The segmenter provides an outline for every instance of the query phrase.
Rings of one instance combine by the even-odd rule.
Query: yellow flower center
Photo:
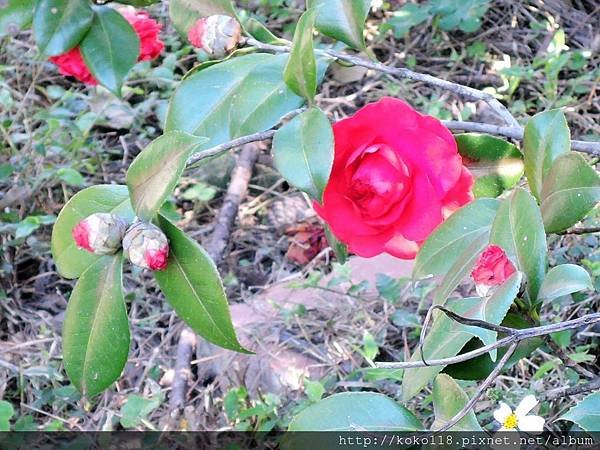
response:
[[[506,419],[503,424],[504,428],[509,429],[513,429],[517,427],[518,421],[518,420],[515,414],[510,414]]]

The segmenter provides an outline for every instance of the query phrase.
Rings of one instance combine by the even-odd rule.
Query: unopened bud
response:
[[[78,247],[86,250],[94,254],[107,255],[116,253],[121,246],[122,240],[128,225],[126,221],[122,218],[113,214],[107,213],[95,213],[80,221],[72,230],[72,235]]]
[[[208,17],[197,20],[188,31],[188,39],[193,46],[204,49],[212,58],[221,59],[234,50],[239,43],[241,38],[241,27],[238,21],[232,17],[224,15],[213,15]]]
[[[166,269],[169,251],[168,240],[162,231],[157,227],[149,223],[137,222],[130,226],[125,235],[123,242],[123,248],[126,256],[132,264],[155,271]]]

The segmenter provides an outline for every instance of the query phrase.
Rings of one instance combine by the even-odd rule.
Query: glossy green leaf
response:
[[[540,210],[534,198],[525,189],[517,188],[509,198],[503,202],[499,209],[491,230],[490,242],[503,248],[509,257],[526,276],[527,286],[527,291],[531,304],[535,304],[539,289],[544,278],[547,267],[547,245]]]
[[[464,251],[475,241],[488,234],[500,203],[497,199],[478,199],[458,210],[434,230],[421,248],[416,258],[413,273],[413,278],[423,278],[429,275],[437,275],[446,274]]]
[[[193,74],[180,84],[171,100],[165,126],[165,131],[180,130],[195,135],[209,137],[208,147],[220,144],[242,135],[266,130],[277,124],[281,117],[290,111],[301,106],[302,99],[289,90],[283,80],[282,74],[288,55],[272,55],[263,53],[244,55],[207,68]]]
[[[0,3],[0,38],[1,38],[7,35],[16,35],[18,32],[31,24],[33,16],[35,4],[35,0],[4,0],[4,3]]]
[[[237,18],[235,9],[231,0],[171,0],[169,4],[169,15],[174,26],[179,33],[186,37],[190,27],[199,19],[217,14],[226,15]]]
[[[465,407],[469,400],[468,396],[452,377],[445,374],[440,374],[435,379],[433,385],[433,402],[435,419],[431,429],[436,430],[443,426]],[[464,431],[473,432],[478,431],[483,432],[473,410],[470,410],[464,418],[447,431]]]
[[[593,284],[590,275],[583,267],[572,264],[562,264],[549,270],[541,286],[538,297],[541,300],[551,300],[555,298],[588,289],[593,289]]]
[[[522,155],[516,146],[506,141],[493,136],[476,133],[463,133],[455,136],[459,152],[465,159],[465,163],[475,178],[475,183],[473,189],[474,194],[477,198],[486,197],[496,197],[516,185],[523,175],[524,166]]]
[[[332,395],[302,410],[292,421],[289,426],[288,431],[420,431],[423,427],[419,420],[407,409],[390,398],[382,394],[366,392],[347,392]],[[304,448],[318,448],[308,446]]]
[[[469,340],[474,336],[487,345],[496,340],[496,333],[478,327],[462,325],[440,312],[436,317],[424,341],[424,355],[426,359],[438,359],[456,356]],[[464,317],[488,321],[497,325],[502,322],[515,298],[522,280],[521,274],[517,272],[495,291],[492,296],[486,299],[477,298],[449,299],[445,306],[450,310]],[[415,395],[442,370],[445,366],[428,366],[425,367],[406,369],[402,385],[402,395],[403,401],[408,401]],[[421,356],[419,350],[415,349],[410,361],[421,361]],[[494,351],[491,357],[495,359]]]
[[[122,265],[123,257],[121,253],[113,256],[105,256],[100,258],[84,272],[75,286],[68,303],[63,326],[63,349],[65,370],[73,384],[88,398],[100,393],[111,385],[120,375],[127,361],[130,341],[127,312],[122,289]]]
[[[283,39],[279,38],[275,35],[261,22],[254,18],[249,18],[244,24],[245,29],[252,37],[261,42],[274,45],[284,44],[288,44],[289,42]]]
[[[116,214],[131,222],[135,216],[129,197],[129,193],[126,186],[118,185],[97,185],[80,191],[67,202],[61,211],[52,230],[51,248],[54,262],[61,276],[68,278],[77,278],[90,266],[96,262],[100,257],[77,247],[71,233],[77,223],[91,214],[99,212]]]
[[[175,188],[185,168],[187,160],[196,148],[207,141],[206,138],[194,136],[180,131],[171,131],[154,140],[138,155],[128,169],[126,178],[131,198],[132,205],[139,219],[143,221],[150,221]]]
[[[33,22],[34,34],[37,44],[41,52],[49,56],[59,55],[68,51],[78,44],[89,30],[94,17],[94,13],[87,0],[39,0],[36,6]]]
[[[97,6],[93,8],[95,13],[90,29],[80,44],[82,55],[88,67],[93,75],[99,82],[116,95],[120,95],[121,88],[124,78],[137,61],[139,54],[140,41],[136,32],[123,16],[115,10],[106,6]]]
[[[0,432],[10,431],[10,420],[14,415],[15,411],[11,403],[0,399]]]
[[[295,93],[311,102],[316,94],[317,84],[317,70],[313,44],[313,33],[316,11],[313,9],[309,9],[299,19],[294,35],[292,46],[287,63],[284,70],[284,80],[289,88]]]
[[[564,113],[560,110],[556,109],[540,113],[531,118],[525,127],[523,143],[523,150],[525,166],[525,171],[530,189],[535,198],[539,200],[544,180],[554,161],[560,155],[570,151],[570,131]]]
[[[317,13],[316,26],[319,31],[328,36],[343,42],[352,47],[359,50],[366,49],[363,33],[365,23],[371,4],[371,0],[308,0],[307,7],[316,9]]]
[[[559,418],[559,420],[567,420],[575,423],[582,429],[588,432],[600,432],[600,391],[597,391],[588,395]]]
[[[544,181],[541,196],[541,209],[545,228],[548,233],[563,231],[580,221],[589,213],[600,200],[600,177],[594,168],[590,166],[580,154],[574,153],[567,153],[556,158]]]
[[[159,225],[169,240],[170,250],[167,269],[154,273],[162,292],[180,318],[190,326],[195,332],[209,341],[224,348],[244,353],[249,353],[238,342],[233,326],[226,297],[220,276],[214,263],[202,247],[166,219],[159,215]]]
[[[297,116],[278,130],[273,137],[273,154],[275,167],[290,184],[307,193],[313,198],[320,201],[333,165],[334,149],[334,139],[331,125],[326,115],[317,108],[312,108]]]

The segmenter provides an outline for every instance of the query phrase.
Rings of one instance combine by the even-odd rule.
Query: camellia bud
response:
[[[125,254],[132,264],[155,271],[166,269],[169,251],[168,240],[162,231],[157,227],[149,223],[137,222],[129,227],[123,239],[123,248]]]
[[[193,46],[204,49],[211,57],[220,59],[224,57],[234,49],[239,44],[241,37],[241,27],[239,23],[235,18],[224,15],[214,15],[197,20],[188,31],[188,39]]]
[[[128,224],[123,218],[109,213],[95,213],[80,221],[72,230],[72,235],[78,247],[86,250],[94,254],[107,255],[116,253],[121,246],[121,242],[127,228]]]
[[[516,272],[516,268],[507,256],[505,252],[501,247],[494,245],[490,245],[481,253],[471,273],[471,275],[476,285],[477,292],[483,297],[488,295],[492,287],[497,286],[504,283],[510,276]]]

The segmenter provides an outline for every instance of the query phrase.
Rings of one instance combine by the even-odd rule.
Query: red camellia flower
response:
[[[143,61],[155,59],[160,54],[164,47],[163,42],[159,39],[159,35],[162,25],[158,23],[153,19],[144,11],[139,11],[132,7],[123,7],[118,10],[131,25],[138,35],[140,42],[140,53],[137,61]],[[72,76],[84,83],[90,85],[97,85],[98,82],[91,73],[86,64],[82,56],[79,45],[65,53],[57,56],[50,57],[49,60],[58,66],[60,73],[66,76]]]
[[[334,124],[335,150],[333,169],[325,190],[322,204],[314,203],[315,210],[329,226],[337,238],[348,245],[349,250],[360,256],[369,257],[386,252],[403,259],[414,259],[421,244],[440,223],[455,210],[473,199],[471,188],[474,181],[469,171],[464,167],[452,134],[439,120],[419,113],[403,101],[386,97],[359,110],[355,115]]]
[[[502,284],[507,279],[517,271],[515,267],[501,247],[494,245],[490,245],[482,252],[477,261],[471,275],[477,286],[489,287]]]
[[[162,231],[154,225],[149,223],[137,222],[130,226],[125,235],[122,243],[125,256],[129,259],[132,264],[155,271],[163,270],[167,267],[169,251],[168,240]]]

